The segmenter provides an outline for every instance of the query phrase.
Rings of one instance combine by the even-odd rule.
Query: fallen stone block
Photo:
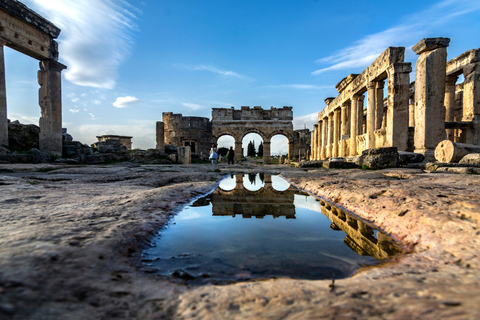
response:
[[[470,164],[480,166],[480,153],[472,153],[464,156],[459,162],[461,164]]]
[[[349,169],[358,168],[358,165],[354,163],[350,162],[332,161],[324,161],[323,163],[323,167],[329,169]]]
[[[370,149],[363,151],[359,162],[359,166],[365,166],[371,169],[375,169],[394,168],[399,166],[399,155],[396,147],[386,147],[384,148],[380,148]]]

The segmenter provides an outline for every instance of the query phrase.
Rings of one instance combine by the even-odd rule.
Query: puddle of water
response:
[[[322,200],[318,201],[312,196],[302,192],[280,177],[257,174],[231,176],[223,180],[214,192],[197,200],[174,217],[166,227],[162,229],[152,243],[152,247],[144,251],[142,261],[150,268],[156,268],[156,273],[193,284],[218,283],[256,279],[278,278],[283,277],[301,279],[335,279],[349,277],[361,266],[377,264],[379,260],[386,259],[400,252],[389,237],[381,233],[340,209]]]

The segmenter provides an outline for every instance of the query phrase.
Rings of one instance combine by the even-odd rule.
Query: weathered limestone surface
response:
[[[170,216],[191,198],[212,189],[219,174],[211,171],[211,165],[165,166],[107,166],[72,167],[45,165],[0,165],[0,204],[2,209],[0,216],[0,319],[154,319],[158,318],[179,319],[355,319],[476,319],[480,317],[480,258],[478,254],[480,210],[479,175],[460,175],[445,173],[424,173],[420,170],[406,169],[390,169],[377,171],[312,169],[308,171],[282,166],[270,166],[270,173],[280,173],[296,185],[340,205],[379,227],[405,246],[411,252],[379,267],[365,268],[349,279],[336,280],[332,290],[330,281],[313,281],[286,279],[247,282],[228,285],[190,287],[176,284],[149,274],[140,261],[140,251]],[[258,167],[235,167],[238,172],[255,172]],[[235,173],[220,165],[223,174]]]
[[[361,156],[359,166],[366,166],[372,169],[378,169],[393,168],[398,167],[399,163],[399,155],[396,147],[388,147],[382,148],[370,149],[363,151]]]
[[[461,164],[469,164],[480,165],[480,153],[470,153],[463,157],[459,162]]]
[[[439,143],[435,149],[434,155],[436,160],[443,163],[446,162],[458,162],[465,156],[470,153],[480,153],[480,146],[478,145],[465,144],[453,142],[449,140],[444,140]]]

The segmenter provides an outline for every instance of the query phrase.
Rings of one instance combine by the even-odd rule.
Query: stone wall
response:
[[[212,127],[211,122],[208,118],[200,117],[185,117],[180,114],[175,114],[171,112],[165,112],[162,116],[162,122],[157,123],[157,139],[162,139],[162,134],[158,131],[163,129],[163,144],[157,140],[157,149],[166,144],[173,145],[181,147],[190,146],[192,153],[197,154],[203,153],[208,154],[211,147],[212,139]]]
[[[108,140],[119,140],[122,145],[128,150],[131,150],[132,148],[132,140],[131,142],[132,137],[130,136],[109,135],[103,135],[101,136],[97,136],[98,142],[100,142]]]

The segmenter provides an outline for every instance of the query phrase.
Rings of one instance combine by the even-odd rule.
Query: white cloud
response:
[[[350,69],[357,69],[360,67],[368,67],[388,46],[401,46],[408,47],[413,45],[423,38],[431,36],[436,38],[440,26],[449,26],[452,22],[452,18],[458,17],[470,12],[480,10],[480,1],[476,0],[466,0],[462,1],[452,0],[444,0],[432,6],[421,12],[408,16],[403,23],[381,32],[367,36],[359,40],[353,45],[344,49],[333,55],[317,60],[317,62],[331,65],[312,72],[313,75],[318,75],[328,71]]]
[[[89,114],[91,118],[91,120],[96,120],[96,118],[94,114],[93,113],[89,113]]]
[[[77,108],[72,108],[68,110],[74,114],[79,112],[80,110]]]
[[[312,130],[313,130],[313,125],[317,123],[318,121],[318,112],[314,113],[312,113],[307,115],[296,117],[294,117],[293,121],[294,129],[297,130],[306,128]]]
[[[200,65],[190,66],[182,64],[177,64],[176,67],[189,70],[192,71],[206,71],[223,76],[228,77],[233,77],[237,78],[250,79],[249,77],[245,76],[233,71],[227,70],[223,70],[211,65]]]
[[[190,103],[183,103],[181,104],[189,109],[189,110],[194,111],[202,109],[205,109],[205,107],[198,104]]]
[[[27,5],[51,21],[62,30],[58,40],[59,44],[60,61],[66,64],[68,69],[63,72],[67,80],[77,85],[111,89],[115,86],[115,80],[117,76],[117,69],[130,53],[132,40],[131,33],[137,28],[133,21],[137,18],[131,11],[136,9],[123,0],[118,1],[108,0],[99,1],[95,0],[23,0]]]
[[[270,85],[265,87],[274,88],[292,89],[301,90],[318,90],[329,89],[332,87],[330,86],[320,86],[305,84],[284,84],[280,85]]]
[[[125,108],[130,106],[141,102],[142,101],[133,96],[126,96],[124,97],[118,97],[114,103],[112,104],[117,108]]]

